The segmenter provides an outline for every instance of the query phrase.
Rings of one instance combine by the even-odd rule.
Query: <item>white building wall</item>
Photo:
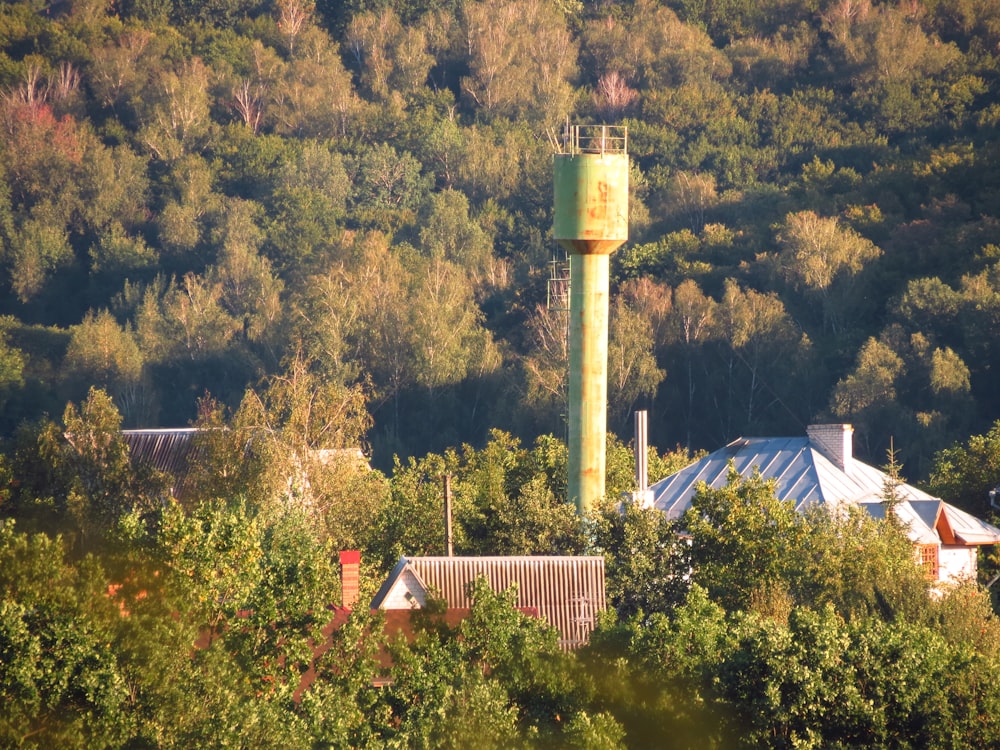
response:
[[[426,604],[426,593],[414,574],[410,569],[405,568],[386,596],[381,606],[382,609],[392,610],[405,609],[422,609]]]
[[[939,581],[958,582],[964,579],[974,580],[977,574],[977,547],[972,547],[942,545],[939,551]]]

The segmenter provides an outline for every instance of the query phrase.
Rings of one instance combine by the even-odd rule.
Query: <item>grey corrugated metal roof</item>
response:
[[[774,438],[741,438],[651,486],[655,507],[672,519],[679,519],[689,507],[699,483],[704,482],[716,489],[726,485],[730,461],[741,476],[748,477],[756,467],[764,478],[775,480],[775,496],[784,501],[792,501],[799,510],[814,504],[858,503],[882,498],[886,474],[852,458],[847,472],[837,467],[805,437],[779,437]],[[929,495],[904,483],[897,490],[902,499],[933,499]]]
[[[937,518],[944,503],[936,500],[902,501],[894,506],[894,513],[899,521],[907,531],[907,535],[911,542],[918,544],[940,544],[941,540],[936,531]],[[873,501],[866,501],[859,505],[877,520],[884,520],[886,516],[886,504],[880,499]]]
[[[726,486],[730,464],[745,478],[758,468],[762,477],[774,480],[776,498],[793,502],[797,511],[816,503],[835,507],[842,504],[860,505],[875,517],[884,517],[882,501],[888,481],[886,473],[849,456],[842,470],[808,437],[739,438],[738,440],[650,486],[653,496],[653,506],[663,512],[672,520],[680,519],[690,506],[698,484],[704,482],[716,489]],[[898,498],[897,515],[908,528],[912,540],[921,544],[940,541],[935,531],[938,514],[943,511],[961,544],[985,544],[1000,543],[1000,530],[904,482],[894,489]]]
[[[172,494],[176,497],[182,493],[188,473],[189,461],[193,448],[193,438],[198,428],[159,428],[157,429],[143,429],[123,430],[122,435],[129,448],[130,457],[134,461],[143,463],[167,474],[173,479]]]
[[[560,633],[560,644],[569,649],[586,643],[596,623],[596,614],[606,608],[604,558],[600,556],[505,556],[501,557],[402,557],[371,603],[372,608],[382,608],[394,588],[406,572],[413,573],[426,590],[434,592],[445,600],[450,608],[469,608],[468,586],[478,578],[484,576],[494,591],[503,591],[517,584],[517,607],[533,609]]]
[[[198,428],[164,428],[160,429],[143,429],[123,430],[122,434],[129,449],[132,458],[148,464],[159,470],[172,473],[185,469],[188,456],[190,451],[192,438]]]
[[[995,544],[1000,543],[1000,529],[984,522],[959,508],[943,503],[943,511],[957,540],[966,545],[987,544]]]

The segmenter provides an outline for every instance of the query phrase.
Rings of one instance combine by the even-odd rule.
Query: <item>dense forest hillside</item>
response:
[[[374,425],[345,439],[367,439],[377,464],[466,442],[482,446],[494,426],[522,437],[564,433],[565,315],[546,303],[551,264],[551,139],[565,121],[627,124],[632,162],[631,241],[615,255],[610,366],[611,426],[626,433],[631,408],[649,407],[653,443],[712,449],[741,434],[802,434],[804,424],[823,418],[855,423],[861,456],[882,464],[891,437],[911,479],[926,477],[933,452],[988,427],[999,415],[1000,201],[998,160],[1000,7],[991,2],[697,2],[461,1],[155,0],[47,2],[25,0],[0,7],[0,431],[10,436],[18,424],[82,400],[93,383],[110,393],[127,427],[189,424],[205,394],[235,410],[248,388],[287,370],[293,360],[363,398]]]

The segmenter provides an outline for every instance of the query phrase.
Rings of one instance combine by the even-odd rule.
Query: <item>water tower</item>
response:
[[[607,363],[610,255],[628,239],[628,176],[627,131],[624,126],[568,126],[563,141],[554,157],[554,237],[567,251],[570,264],[569,378],[568,385],[568,445],[569,457],[568,500],[575,503],[580,514],[586,514],[605,493],[607,408]]]

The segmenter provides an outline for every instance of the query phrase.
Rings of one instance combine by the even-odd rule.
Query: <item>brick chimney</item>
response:
[[[359,597],[360,581],[360,550],[345,550],[340,552],[340,564],[342,595],[341,606],[347,609],[353,609]]]
[[[807,435],[811,444],[845,473],[851,474],[853,454],[853,427],[849,424],[821,424],[807,426]]]

